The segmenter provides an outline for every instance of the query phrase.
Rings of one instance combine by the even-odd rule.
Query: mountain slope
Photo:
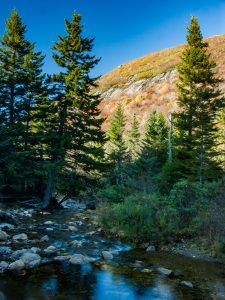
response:
[[[167,116],[173,111],[177,109],[176,98],[176,90],[177,74],[176,67],[180,60],[182,51],[186,45],[182,45],[177,47],[165,49],[142,57],[122,65],[110,72],[102,76],[98,81],[98,86],[97,91],[100,93],[102,100],[100,107],[102,114],[106,119],[103,130],[107,128],[117,104],[118,103],[123,103],[128,124],[135,112],[140,122],[141,126],[143,126],[151,111],[156,109],[162,111]],[[225,79],[225,34],[205,39],[209,44],[209,52],[212,58],[217,64],[215,70],[220,78]],[[225,83],[221,83],[221,89],[225,90]]]

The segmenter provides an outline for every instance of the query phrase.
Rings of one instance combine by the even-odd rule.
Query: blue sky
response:
[[[188,24],[190,15],[198,16],[204,37],[225,33],[225,0],[189,0],[185,1],[179,0],[88,0],[0,0],[0,34],[4,33],[4,20],[9,16],[11,9],[17,8],[24,21],[28,27],[27,37],[34,42],[36,42],[37,48],[47,55],[45,63],[44,71],[48,73],[52,73],[57,71],[57,67],[51,57],[51,52],[50,48],[57,39],[57,34],[64,35],[64,18],[70,18],[74,9],[83,16],[84,34],[96,38],[95,43],[94,54],[103,58],[92,74],[94,75],[100,75],[105,73],[125,62],[154,51],[180,44],[185,42],[185,28]]]

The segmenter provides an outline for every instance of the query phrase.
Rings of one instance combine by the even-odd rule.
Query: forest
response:
[[[62,72],[55,74],[44,74],[43,69],[45,55],[37,50],[34,42],[27,39],[27,28],[17,11],[13,10],[6,22],[5,32],[0,41],[0,195],[3,202],[11,201],[23,203],[43,210],[59,208],[65,200],[72,198],[82,201],[89,201],[91,205],[97,207],[98,221],[105,230],[135,244],[151,241],[155,244],[165,244],[191,238],[199,247],[210,248],[213,254],[221,256],[225,254],[224,218],[225,212],[225,112],[224,91],[220,90],[219,85],[222,81],[215,72],[216,65],[208,53],[208,45],[203,39],[199,23],[197,17],[191,17],[186,36],[187,44],[183,52],[178,66],[177,101],[179,109],[172,113],[168,121],[160,111],[151,111],[144,130],[140,129],[138,117],[134,114],[132,122],[127,130],[123,105],[119,104],[106,132],[102,130],[103,119],[99,107],[102,96],[96,93],[97,78],[92,78],[90,73],[101,59],[92,54],[94,39],[83,35],[82,16],[74,12],[70,21],[65,19],[65,36],[59,36],[52,48],[52,57]]]

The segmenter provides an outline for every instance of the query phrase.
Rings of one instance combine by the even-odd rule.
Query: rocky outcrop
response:
[[[100,94],[102,100],[99,107],[105,120],[103,127],[105,131],[108,127],[111,119],[118,103],[122,103],[125,109],[125,113],[128,126],[135,112],[142,129],[150,113],[154,110],[160,110],[167,118],[171,112],[179,109],[176,102],[177,94],[177,87],[176,87],[178,75],[176,68],[179,62],[184,46],[179,46],[174,48],[166,49],[152,53],[124,64],[104,75],[98,81],[98,86],[96,93]],[[209,44],[209,52],[213,60],[217,63],[216,72],[219,78],[225,79],[225,63],[223,54],[225,50],[225,35],[221,35],[206,39]],[[220,88],[225,91],[225,83],[221,82]]]

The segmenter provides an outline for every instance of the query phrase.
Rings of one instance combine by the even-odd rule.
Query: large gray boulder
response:
[[[18,272],[24,269],[25,267],[25,265],[23,261],[21,260],[16,260],[16,261],[10,264],[9,266],[9,270],[14,272]]]
[[[24,241],[28,240],[28,238],[27,234],[23,233],[16,235],[13,236],[13,240],[18,241]]]
[[[41,257],[38,254],[32,253],[27,252],[22,255],[21,260],[24,263],[25,267],[26,268],[31,268],[39,266],[41,261]]]
[[[0,241],[6,241],[8,238],[9,237],[7,233],[1,230],[0,231]]]
[[[75,254],[73,255],[72,255],[69,261],[70,264],[78,265],[85,264],[89,263],[94,261],[94,259],[83,255],[81,254]]]
[[[0,247],[0,257],[3,255],[11,255],[12,251],[10,247],[5,246],[1,246],[3,247]]]
[[[24,254],[28,253],[32,254],[36,254],[36,253],[41,251],[41,249],[40,248],[32,247],[33,248],[23,249],[17,250],[12,253],[11,258],[13,260],[17,260],[21,258]]]

